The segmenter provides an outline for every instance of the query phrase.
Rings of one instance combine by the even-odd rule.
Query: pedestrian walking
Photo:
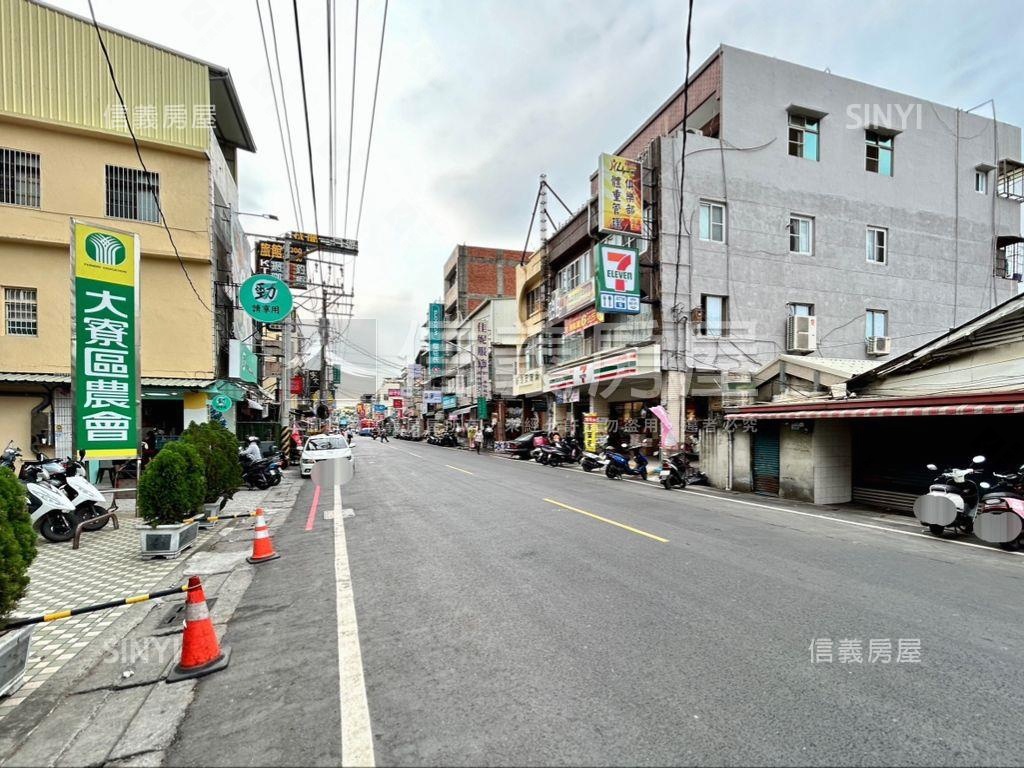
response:
[[[474,438],[474,442],[477,453],[480,454],[483,443],[484,437],[484,429],[477,429]]]
[[[390,442],[388,436],[386,427],[382,427],[380,431],[380,439],[381,443]]]

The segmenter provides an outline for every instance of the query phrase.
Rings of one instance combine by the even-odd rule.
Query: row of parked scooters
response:
[[[86,478],[84,464],[69,457],[62,460],[40,456],[35,460],[23,461],[17,475],[25,487],[28,500],[28,509],[34,530],[50,542],[66,542],[73,538],[79,524],[85,523],[82,530],[93,531],[101,529],[107,524],[105,499],[100,491]],[[21,450],[10,441],[0,456],[0,465],[14,471],[15,461],[22,456]]]
[[[980,539],[1011,551],[1024,548],[1024,466],[1011,473],[988,473],[992,480],[981,479],[985,472],[982,467],[986,459],[984,455],[975,455],[968,467],[939,469],[935,464],[928,464],[927,469],[941,473],[932,481],[927,494],[918,497],[914,505],[914,514],[931,533],[941,537],[947,532],[955,534],[973,534]]]
[[[541,438],[541,443],[534,448],[530,455],[536,462],[551,466],[578,463],[584,471],[589,472],[602,469],[609,479],[616,480],[626,476],[634,476],[644,481],[648,479],[648,459],[639,448],[623,443],[616,447],[608,440],[601,451],[596,453],[583,450],[576,439],[569,437],[562,439],[554,436],[550,439]],[[683,451],[662,458],[658,481],[667,490],[693,485],[708,484],[706,475],[690,465],[690,457]]]
[[[429,433],[425,439],[428,444],[444,447],[458,447],[458,442],[456,434],[452,429],[439,434]]]

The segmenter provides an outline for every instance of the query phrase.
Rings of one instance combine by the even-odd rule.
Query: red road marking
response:
[[[320,495],[321,488],[318,484],[315,488],[313,499],[307,520],[305,530],[309,531],[313,529]]]

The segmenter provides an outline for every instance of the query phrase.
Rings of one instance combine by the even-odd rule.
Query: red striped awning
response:
[[[995,403],[991,404],[947,405],[937,406],[873,407],[763,412],[751,411],[725,414],[725,420],[748,420],[752,419],[797,420],[894,417],[1017,414],[1024,413],[1024,403]]]

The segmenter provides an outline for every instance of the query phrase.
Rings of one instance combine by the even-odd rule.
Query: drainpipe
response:
[[[726,490],[732,491],[733,487],[734,459],[734,433],[731,429],[728,433],[727,475],[727,479]]]
[[[49,385],[43,384],[46,393],[39,405],[33,407],[31,411],[31,417],[50,407],[50,438],[54,453],[56,456],[55,437],[55,415],[52,407],[54,387]],[[33,445],[31,447],[34,453],[38,453]]]

